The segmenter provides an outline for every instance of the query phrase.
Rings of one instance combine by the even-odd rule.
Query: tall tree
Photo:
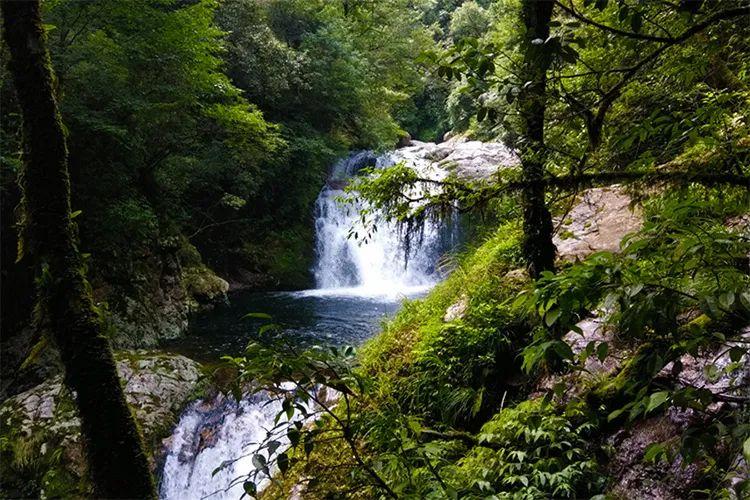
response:
[[[154,498],[155,489],[136,423],[126,401],[108,339],[103,333],[88,287],[72,221],[66,140],[53,89],[53,77],[38,0],[17,1],[3,0],[2,7],[5,39],[10,51],[10,66],[23,116],[25,166],[21,178],[24,234],[21,258],[27,256],[33,259],[39,275],[41,307],[65,367],[65,382],[76,396],[91,474],[97,496],[108,498]]]
[[[521,17],[526,30],[522,43],[523,61],[521,72],[522,89],[518,102],[521,125],[521,143],[520,155],[524,179],[531,184],[524,190],[522,202],[524,225],[524,236],[523,249],[530,275],[536,279],[541,272],[554,269],[555,247],[552,240],[553,230],[551,215],[546,205],[544,185],[540,182],[544,176],[547,157],[544,140],[547,72],[552,61],[552,53],[544,42],[550,34],[550,23],[554,6],[554,2],[546,1],[524,0],[522,4]]]

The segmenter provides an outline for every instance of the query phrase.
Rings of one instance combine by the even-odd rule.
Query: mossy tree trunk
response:
[[[529,188],[524,189],[522,199],[524,236],[523,249],[530,275],[535,279],[544,271],[553,270],[556,250],[552,240],[553,230],[551,215],[546,205],[544,184],[540,181],[544,175],[547,156],[544,140],[544,134],[546,103],[546,77],[552,58],[551,50],[543,42],[549,36],[551,18],[554,6],[553,1],[523,0],[521,14],[526,31],[524,35],[522,48],[524,56],[521,78],[523,89],[519,97],[522,142],[520,152],[523,173],[525,181],[530,182]]]
[[[104,335],[92,301],[71,217],[70,194],[66,141],[53,90],[53,77],[38,0],[13,1],[2,0],[2,9],[5,39],[10,50],[10,66],[23,116],[25,165],[20,180],[23,193],[24,255],[33,258],[40,285],[40,303],[65,367],[65,383],[76,395],[91,474],[97,496],[107,498],[154,498],[155,490],[138,428],[125,399],[108,339]]]

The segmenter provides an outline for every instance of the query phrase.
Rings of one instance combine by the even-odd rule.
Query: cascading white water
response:
[[[271,401],[264,395],[257,395],[239,402],[220,397],[218,401],[205,402],[200,400],[192,404],[183,414],[170,440],[169,450],[164,463],[159,497],[167,499],[237,499],[243,495],[242,477],[255,469],[251,462],[253,453],[266,436],[266,428],[272,426],[274,417],[281,408],[280,401]],[[216,469],[229,460],[236,460],[215,473]]]
[[[440,279],[437,264],[440,255],[455,245],[457,225],[450,221],[426,220],[421,228],[416,228],[420,238],[413,238],[407,250],[404,231],[394,222],[376,220],[377,231],[370,233],[366,240],[349,237],[351,231],[363,233],[359,220],[361,205],[343,203],[339,200],[346,196],[341,187],[364,166],[384,167],[405,160],[412,168],[419,169],[421,175],[439,178],[445,174],[430,163],[421,163],[392,153],[375,158],[371,153],[361,152],[353,154],[337,163],[333,170],[332,180],[321,192],[316,203],[316,261],[314,272],[318,293],[347,293],[373,296],[406,295],[434,284]]]
[[[428,288],[441,278],[436,266],[440,255],[456,245],[456,225],[449,222],[426,221],[422,229],[423,237],[412,246],[407,256],[396,224],[380,223],[378,230],[366,244],[346,237],[357,220],[357,207],[345,206],[336,201],[344,184],[363,167],[375,165],[381,167],[402,161],[419,172],[421,177],[440,179],[447,175],[446,166],[450,166],[466,177],[486,177],[500,165],[512,165],[516,159],[503,145],[495,143],[463,142],[436,144],[413,141],[414,145],[377,158],[370,152],[355,153],[335,165],[329,183],[320,193],[316,207],[316,245],[317,259],[314,271],[318,289],[297,293],[303,300],[327,301],[328,317],[349,323],[358,321],[346,308],[342,317],[336,317],[335,306],[343,301],[350,305],[353,300],[361,301],[358,307],[372,309],[385,301],[391,304],[405,295]],[[272,425],[281,404],[265,395],[255,395],[238,403],[226,398],[196,401],[184,411],[171,438],[167,441],[160,485],[160,498],[179,500],[239,498],[243,492],[241,478],[254,470],[252,455]],[[233,461],[214,475],[214,470],[226,461]],[[337,342],[351,342],[347,338]],[[323,328],[319,322],[315,328]]]

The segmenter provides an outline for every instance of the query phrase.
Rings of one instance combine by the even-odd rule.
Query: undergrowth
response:
[[[267,497],[281,497],[301,480],[307,497],[316,498],[600,498],[618,485],[611,468],[611,437],[623,428],[627,433],[653,418],[667,419],[671,411],[688,416],[663,443],[654,441],[630,458],[629,467],[666,462],[672,478],[679,477],[670,463],[702,464],[690,485],[676,485],[692,496],[741,498],[749,484],[739,472],[743,462],[732,457],[750,455],[750,428],[745,420],[746,395],[740,382],[747,363],[746,344],[738,334],[750,321],[749,238],[736,217],[744,213],[744,194],[726,193],[715,197],[697,188],[656,196],[644,204],[644,228],[624,240],[620,253],[596,253],[531,283],[520,268],[518,227],[509,222],[460,259],[450,277],[422,300],[409,302],[359,353],[345,374],[314,371],[338,358],[333,357],[308,374],[306,380],[326,383],[347,395],[346,411],[338,404],[333,411],[346,425],[341,438],[292,450],[296,465],[265,492]],[[606,335],[577,347],[569,336],[584,333],[578,325],[592,315],[600,318]],[[688,359],[705,359],[703,385],[692,385],[680,376]],[[729,379],[727,389],[712,390],[710,384]],[[353,450],[360,456],[359,464],[351,461]],[[327,430],[338,429],[328,418]]]

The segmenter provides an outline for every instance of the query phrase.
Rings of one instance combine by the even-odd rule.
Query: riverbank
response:
[[[740,442],[721,432],[725,425],[746,421],[744,402],[750,389],[750,358],[742,347],[750,334],[743,305],[735,304],[738,319],[717,323],[713,313],[690,307],[679,312],[684,343],[662,344],[626,328],[634,318],[620,313],[615,298],[605,307],[606,296],[623,293],[633,309],[654,307],[657,296],[639,296],[644,286],[609,284],[638,266],[650,273],[675,261],[670,249],[652,238],[663,231],[675,236],[692,224],[701,224],[702,230],[741,243],[746,260],[748,228],[720,204],[695,204],[700,208],[669,219],[670,194],[658,193],[636,208],[621,187],[585,191],[558,220],[559,278],[564,295],[549,298],[529,311],[526,304],[558,283],[551,276],[534,291],[520,261],[521,228],[507,223],[461,259],[455,271],[425,298],[408,305],[359,353],[357,373],[366,388],[352,396],[351,414],[338,413],[357,433],[354,440],[363,461],[352,463],[351,441],[333,439],[287,453],[293,467],[263,493],[262,498],[371,498],[387,493],[383,483],[399,498],[462,498],[511,497],[521,490],[531,498],[652,498],[679,500],[713,492],[739,499],[750,475]],[[342,429],[329,420],[321,435],[334,435]],[[543,334],[559,321],[564,324],[553,338]],[[545,327],[537,323],[540,306]]]
[[[88,475],[76,405],[59,375],[6,400],[0,406],[1,445],[0,460],[3,494],[11,498],[91,497],[92,487]],[[121,351],[116,353],[117,366],[127,400],[140,426],[153,471],[159,467],[163,439],[169,436],[184,407],[201,394],[205,380],[199,364],[183,356],[150,351]]]

